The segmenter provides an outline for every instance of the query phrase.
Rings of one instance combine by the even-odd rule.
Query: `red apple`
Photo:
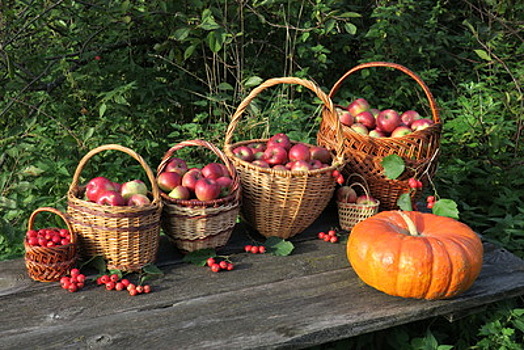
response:
[[[201,171],[202,175],[207,178],[216,179],[224,175],[223,173],[223,169],[220,165],[219,163],[210,163],[206,165],[201,169]]]
[[[336,199],[338,202],[349,203],[355,203],[357,199],[357,194],[355,190],[352,187],[348,186],[342,186],[337,189],[336,194]]]
[[[363,98],[358,98],[352,102],[348,105],[347,109],[353,117],[354,117],[362,112],[369,110],[370,106],[368,102],[368,101]]]
[[[117,182],[113,182],[113,186],[115,190],[115,191],[120,192],[121,192],[122,184]]]
[[[354,117],[355,121],[355,122],[363,124],[366,128],[371,129],[375,128],[375,118],[371,112],[369,111],[365,111],[360,113]]]
[[[386,137],[387,135],[385,133],[378,129],[372,129],[374,130],[370,130],[368,135],[371,137]]]
[[[146,185],[143,181],[136,179],[135,180],[129,181],[122,184],[120,192],[122,196],[125,200],[127,200],[134,194],[138,194],[147,195],[148,190]]]
[[[291,171],[309,171],[310,169],[309,162],[304,160],[297,160],[292,162]]]
[[[282,143],[280,142],[270,146],[268,142],[268,146],[264,152],[264,155],[262,159],[266,161],[269,165],[284,164],[288,161],[288,153],[287,151],[284,147],[277,145]]]
[[[249,162],[253,161],[254,158],[253,151],[250,147],[246,146],[237,146],[239,147],[234,148],[232,152],[236,157],[242,160]]]
[[[336,110],[340,123],[346,126],[350,126],[353,124],[354,120],[353,116],[345,109],[344,109],[337,107]]]
[[[196,168],[187,171],[182,178],[181,185],[187,187],[190,191],[194,193],[195,189],[196,182],[201,179],[204,178],[202,174],[200,169]]]
[[[401,114],[400,119],[401,117],[401,122],[407,126],[410,127],[414,120],[422,119],[419,113],[413,110],[408,110]]]
[[[359,196],[356,200],[356,204],[369,205],[375,205],[379,202],[377,200],[370,195],[364,195],[366,194]]]
[[[312,159],[308,162],[310,170],[318,169],[322,168],[323,163],[320,161],[316,159]]]
[[[396,128],[393,131],[390,136],[393,137],[402,137],[404,136],[412,133],[412,131],[410,127],[403,125],[401,125]]]
[[[395,128],[399,126],[401,122],[399,114],[395,110],[391,109],[388,109],[381,111],[377,117],[376,122],[377,127],[381,130],[387,133],[391,133]]]
[[[288,152],[288,159],[291,161],[301,160],[308,161],[310,160],[310,150],[308,146],[302,143],[297,143],[290,148]]]
[[[182,200],[187,200],[191,198],[191,194],[190,190],[187,187],[180,185],[174,188],[168,195],[171,198]]]
[[[266,143],[262,142],[254,142],[252,143],[251,143],[247,146],[249,147],[255,152],[253,153],[259,152],[263,152],[266,148]]]
[[[310,149],[310,158],[314,160],[318,160],[322,163],[329,164],[331,161],[331,154],[326,148],[318,146],[312,146]]]
[[[165,192],[168,193],[174,189],[177,186],[181,185],[183,177],[186,174],[182,175],[177,172],[163,172],[158,175],[157,180],[157,184],[160,189]]]
[[[228,169],[225,164],[221,163],[217,163],[222,169],[222,176],[228,177],[232,177],[231,176]]]
[[[251,164],[264,168],[270,168],[270,164],[264,160],[262,159],[257,159],[252,162],[251,163]]]
[[[375,119],[377,118],[377,117],[380,112],[380,110],[376,108],[372,108],[368,111],[370,111]]]
[[[188,169],[187,163],[183,159],[175,157],[174,157],[169,160],[164,168],[164,171],[169,172],[176,172],[180,174],[181,175],[183,175]]]
[[[286,151],[290,149],[292,145],[290,140],[288,136],[286,134],[282,133],[278,133],[269,138],[267,142],[266,148],[277,145],[283,147]]]
[[[220,196],[221,188],[214,179],[208,178],[202,178],[196,181],[195,188],[195,194],[197,199],[203,201],[208,201],[216,199]]]
[[[254,160],[259,160],[263,159],[264,155],[264,151],[258,151],[254,153]]]
[[[368,135],[369,131],[368,130],[363,124],[359,123],[354,123],[351,127],[352,130],[359,134],[366,135]]]
[[[118,206],[125,206],[126,202],[120,193],[114,190],[107,190],[103,192],[102,192],[100,196],[98,198],[96,202],[96,203],[101,205]]]
[[[289,170],[286,166],[281,164],[276,164],[278,165],[275,165],[271,168],[277,170],[282,170],[287,171]]]
[[[231,191],[231,187],[233,182],[231,178],[229,177],[220,177],[215,180],[218,185],[220,186],[221,190],[221,192],[220,197],[224,197],[228,195]]]
[[[430,126],[434,123],[431,119],[422,118],[422,119],[415,120],[411,125],[411,128],[413,131],[422,130]]]
[[[147,195],[142,194],[138,193],[135,193],[130,196],[127,200],[126,204],[129,206],[145,206],[151,204],[151,202]]]
[[[86,191],[85,193],[88,200],[96,203],[101,194],[109,190],[116,190],[113,182],[105,177],[100,176],[92,179],[88,182],[86,186]]]

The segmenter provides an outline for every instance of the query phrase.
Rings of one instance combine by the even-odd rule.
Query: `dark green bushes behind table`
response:
[[[169,146],[185,139],[202,138],[221,145],[231,114],[251,89],[267,78],[291,75],[316,81],[326,92],[349,69],[365,61],[388,61],[402,64],[420,75],[438,100],[444,124],[439,171],[435,180],[439,195],[454,199],[459,205],[462,220],[490,239],[524,258],[523,114],[524,36],[522,32],[523,6],[521,1],[481,0],[440,1],[412,0],[388,1],[201,1],[35,1],[3,0],[0,18],[0,248],[0,259],[15,258],[23,253],[22,239],[29,214],[39,206],[65,207],[65,195],[79,160],[89,150],[104,143],[118,143],[138,151],[154,169]],[[256,98],[235,137],[242,139],[265,136],[276,131],[292,132],[294,138],[313,143],[318,124],[318,101],[304,89],[278,87]],[[361,71],[347,80],[334,98],[337,104],[362,96],[380,108],[416,109],[428,114],[427,100],[415,82],[399,72],[378,68]],[[117,178],[144,177],[140,167],[116,153],[91,161],[84,177],[103,172]]]

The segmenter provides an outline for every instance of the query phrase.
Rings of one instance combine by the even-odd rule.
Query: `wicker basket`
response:
[[[430,90],[417,74],[401,65],[387,62],[371,62],[358,65],[347,72],[334,84],[328,97],[333,98],[343,82],[352,74],[365,68],[378,67],[394,68],[406,74],[417,82],[424,92],[428,100],[434,124],[423,130],[416,131],[402,137],[393,138],[389,137],[375,138],[354,132],[351,128],[343,126],[344,146],[347,163],[344,173],[360,173],[365,177],[370,187],[371,194],[381,202],[380,210],[393,210],[398,208],[397,201],[401,194],[409,192],[413,202],[420,194],[420,190],[411,191],[407,180],[415,175],[415,171],[408,169],[416,169],[417,175],[422,175],[421,180],[426,183],[428,176],[434,176],[439,153],[440,139],[442,126],[435,100]],[[320,129],[317,135],[317,143],[333,150],[338,145],[336,121],[339,118],[328,110],[324,110]],[[395,154],[404,159],[408,170],[403,173],[398,179],[391,180],[384,177],[381,162],[384,156]]]
[[[112,144],[108,144],[96,148],[87,153],[81,160],[76,170],[67,195],[68,203],[68,212],[73,229],[78,238],[80,257],[87,258],[101,255],[107,262],[108,268],[124,271],[138,271],[144,266],[155,261],[159,245],[160,219],[162,208],[162,203],[159,190],[153,173],[142,157],[132,150],[123,146]],[[152,191],[149,195],[152,199],[150,204],[145,206],[109,206],[101,205],[84,200],[85,186],[79,186],[79,177],[88,160],[99,152],[113,150],[124,152],[139,162],[145,171],[152,186]]]
[[[32,246],[28,244],[27,239],[24,240],[25,252],[25,264],[29,275],[34,281],[47,282],[57,281],[63,276],[67,275],[71,269],[75,266],[77,258],[77,248],[76,237],[66,215],[57,209],[49,207],[43,207],[35,210],[31,215],[28,222],[28,230],[32,230],[34,226],[34,222],[37,214],[43,212],[49,212],[55,214],[61,218],[66,224],[71,236],[71,240],[70,244],[51,247]]]
[[[161,222],[163,231],[182,252],[190,252],[207,248],[219,248],[227,244],[235,226],[240,209],[240,185],[237,173],[233,165],[220,149],[209,142],[202,140],[191,140],[180,142],[167,151],[157,169],[157,176],[163,171],[166,165],[176,151],[189,146],[202,147],[211,151],[224,163],[233,181],[230,194],[225,197],[210,201],[188,200],[175,199],[162,192],[161,196],[164,203]]]
[[[379,200],[376,204],[370,205],[342,202],[337,200],[337,204],[340,227],[345,230],[350,231],[356,224],[365,219],[374,215],[378,212],[380,203]],[[359,174],[351,174],[346,179],[346,185],[352,188],[357,187],[361,189],[365,195],[370,195],[369,187],[365,179]],[[350,185],[350,179],[355,176],[359,177],[361,182],[352,182]]]
[[[232,144],[233,134],[242,115],[253,99],[264,90],[278,84],[296,84],[304,86],[315,93],[324,104],[326,111],[335,114],[333,103],[317,85],[307,80],[290,77],[268,79],[257,87],[241,102],[233,116],[226,133],[224,148],[225,153],[232,162],[239,174],[242,191],[241,217],[264,237],[275,236],[285,239],[289,238],[301,232],[313,223],[323,211],[332,197],[336,185],[332,174],[335,169],[340,170],[344,165],[343,159],[342,144],[334,154],[331,165],[327,168],[305,171],[294,171],[276,170],[257,166],[236,157],[233,153],[234,148],[254,142],[267,142],[267,138],[239,142]],[[342,140],[341,127],[337,127],[341,135],[337,139]]]

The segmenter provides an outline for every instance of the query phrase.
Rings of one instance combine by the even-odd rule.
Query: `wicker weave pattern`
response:
[[[358,223],[363,220],[376,214],[378,211],[380,203],[371,205],[367,205],[337,201],[339,221],[340,227],[345,230],[350,231]],[[366,195],[370,195],[369,187],[366,180],[358,172],[350,175],[346,178],[346,184],[354,176],[359,177],[362,182],[355,182],[348,185],[352,188],[357,187],[361,188]]]
[[[240,196],[241,190],[240,181],[235,168],[231,162],[222,151],[211,143],[203,140],[189,140],[177,144],[167,151],[157,169],[157,176],[161,173],[170,159],[176,151],[186,147],[203,147],[216,154],[226,167],[233,181],[230,194],[226,197],[210,201],[186,200],[180,200],[169,197],[166,193],[160,193],[164,204],[162,215],[162,227],[164,232],[181,251],[188,252],[208,248],[218,248],[226,245],[234,229],[240,209]]]
[[[396,69],[406,74],[416,81],[423,90],[428,100],[434,123],[429,127],[398,138],[375,138],[365,135],[358,134],[348,127],[342,125],[344,138],[343,142],[347,163],[344,173],[356,172],[364,175],[369,184],[372,195],[381,201],[380,210],[393,210],[398,208],[397,201],[400,195],[410,191],[407,180],[414,175],[414,171],[408,170],[398,179],[390,180],[383,175],[381,163],[383,157],[394,154],[401,156],[404,160],[408,168],[417,169],[418,173],[433,176],[435,172],[438,158],[442,126],[435,100],[430,90],[418,75],[401,65],[387,62],[371,62],[356,66],[344,74],[335,84],[330,92],[329,97],[332,99],[344,81],[352,74],[365,68],[378,67],[387,67]],[[317,137],[317,143],[331,149],[338,146],[335,120],[339,117],[325,110]],[[420,195],[420,191],[411,191],[413,202]],[[427,182],[427,177],[422,177],[422,182]]]
[[[35,281],[45,282],[58,281],[61,277],[65,275],[75,266],[77,257],[77,246],[76,237],[66,215],[57,209],[49,207],[42,207],[34,211],[31,215],[28,222],[28,230],[33,230],[35,218],[38,213],[45,212],[50,212],[60,217],[66,224],[71,236],[71,242],[70,244],[53,247],[30,246],[24,239],[25,255],[25,262],[28,274]]]
[[[82,158],[76,170],[68,192],[68,212],[73,229],[77,235],[81,256],[85,258],[100,256],[107,260],[107,264],[109,268],[125,271],[138,271],[144,266],[155,261],[159,244],[160,222],[162,203],[159,190],[153,173],[142,157],[132,150],[119,145],[109,144],[93,149]],[[78,185],[80,175],[88,160],[96,154],[109,150],[117,150],[127,154],[139,162],[146,173],[153,190],[149,195],[152,200],[150,205],[139,207],[126,206],[120,207],[105,206],[83,200],[86,187]]]
[[[242,198],[241,215],[247,223],[265,237],[274,236],[287,239],[301,232],[315,221],[328,204],[335,188],[335,183],[332,176],[333,170],[342,168],[344,164],[342,145],[332,145],[335,153],[331,165],[323,169],[297,172],[285,171],[259,167],[235,157],[232,151],[236,147],[254,142],[267,142],[267,138],[239,142],[232,144],[233,134],[242,115],[253,99],[264,90],[278,84],[296,84],[304,86],[314,92],[324,104],[326,113],[336,114],[332,101],[318,86],[310,81],[291,77],[269,79],[256,88],[241,102],[232,118],[226,134],[224,149],[225,153],[235,166],[239,174],[242,190]],[[340,134],[337,140],[342,140],[342,136],[340,124],[336,118],[334,130]]]

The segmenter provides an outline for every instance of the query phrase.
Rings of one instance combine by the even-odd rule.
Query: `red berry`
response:
[[[115,285],[115,290],[120,291],[124,290],[125,288],[125,287],[122,282],[117,282]]]
[[[227,261],[223,260],[224,261],[220,261],[219,264],[220,268],[223,269],[227,269],[228,264]]]
[[[100,278],[100,279],[102,283],[102,284],[106,284],[106,283],[110,282],[110,278],[109,275],[102,275]]]
[[[264,246],[259,246],[259,253],[264,254],[266,251],[266,247]]]
[[[134,289],[128,289],[129,294],[132,296],[136,296],[138,294],[137,290],[133,288]]]
[[[211,258],[208,258],[206,262],[207,266],[209,266],[209,267],[213,265],[216,262],[214,258],[210,257]]]
[[[327,235],[325,235],[323,239],[325,242],[329,242],[331,238],[331,236]]]
[[[72,283],[68,286],[67,290],[68,288],[68,291],[72,292],[76,292],[78,289],[77,285],[73,283]]]
[[[79,274],[75,276],[77,281],[81,283],[84,283],[85,281],[85,275],[83,274]]]
[[[109,276],[110,281],[115,283],[119,281],[120,280],[120,276],[117,274],[113,274]]]
[[[110,282],[105,283],[105,289],[108,290],[113,290],[115,287],[115,282],[110,281]]]
[[[324,232],[319,232],[318,234],[318,238],[322,240],[323,240],[326,235],[326,233]]]
[[[39,237],[38,240],[38,245],[43,246],[41,247],[46,247],[47,245],[47,240],[45,238],[41,237]]]
[[[434,206],[435,202],[429,202],[428,201],[427,206],[428,209],[432,209]]]
[[[34,237],[29,237],[27,241],[29,245],[34,246],[40,245],[39,244],[38,238]]]
[[[338,237],[336,236],[330,236],[329,242],[330,241],[332,243],[337,243],[338,241]]]
[[[28,232],[27,230],[26,236],[29,237],[35,237],[35,239],[38,235],[38,232],[35,230],[29,230]]]
[[[77,268],[73,268],[72,270],[71,268],[70,275],[72,276],[76,276],[80,274],[80,270]]]
[[[336,236],[336,231],[334,230],[329,230],[328,233],[329,236]]]
[[[257,254],[259,251],[259,247],[257,246],[252,246],[250,252],[254,254]]]
[[[246,245],[244,248],[245,252],[251,252],[252,246],[253,245]]]
[[[150,285],[144,285],[143,288],[143,292],[146,293],[146,294],[151,292],[152,291]]]
[[[337,178],[341,175],[339,171],[337,170],[333,170],[332,175],[334,178]]]
[[[101,56],[97,55],[93,58],[98,61],[99,60],[101,60]]]
[[[129,291],[133,290],[137,289],[136,288],[135,284],[131,283],[129,283],[126,289]]]
[[[127,279],[123,279],[119,282],[121,282],[126,289],[129,285],[130,283],[131,282]]]
[[[418,187],[418,180],[417,180],[414,178],[409,178],[408,183],[409,187],[414,189]]]
[[[343,176],[341,175],[340,175],[336,178],[336,181],[339,185],[343,185],[345,181]]]
[[[102,285],[103,283],[101,277],[98,277],[96,280],[97,285]]]
[[[62,284],[68,282],[70,282],[70,278],[66,276],[64,276],[60,278],[60,283]]]
[[[76,284],[78,288],[78,289],[82,289],[84,286],[85,285],[84,282],[77,282]]]
[[[76,283],[80,281],[77,280],[77,276],[75,275],[74,275],[70,277],[70,282],[72,283]]]
[[[428,196],[426,200],[427,200],[428,203],[433,202],[435,202],[436,199],[435,196]]]
[[[137,285],[139,286],[135,286],[137,287],[135,288],[138,294],[140,294],[144,292],[144,287],[141,285]]]
[[[417,180],[417,188],[422,189],[423,187],[423,183],[419,180]]]
[[[220,265],[215,263],[215,265],[214,263],[211,267],[211,270],[214,272],[219,272],[221,268],[220,269]]]
[[[61,229],[59,230],[59,234],[61,237],[65,237],[64,238],[69,236],[69,231],[66,229]]]
[[[57,245],[51,240],[48,241],[46,246],[49,247],[54,247]]]
[[[60,242],[61,245],[66,245],[70,244],[70,240],[68,239],[62,239]]]
[[[227,266],[227,270],[230,271],[234,269],[234,265],[232,263],[228,263]]]

